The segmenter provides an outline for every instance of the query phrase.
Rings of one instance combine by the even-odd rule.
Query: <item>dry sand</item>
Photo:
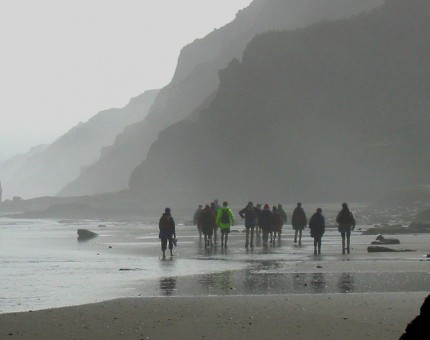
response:
[[[408,323],[417,315],[427,293],[375,293],[351,294],[326,294],[245,296],[136,298],[122,299],[87,305],[31,312],[4,314],[0,315],[0,339],[7,339],[200,339],[389,339],[398,339]]]

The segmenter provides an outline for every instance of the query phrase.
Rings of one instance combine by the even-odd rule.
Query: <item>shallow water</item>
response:
[[[385,253],[367,254],[366,247],[375,237],[354,234],[352,238],[352,255],[340,255],[339,235],[336,230],[328,230],[323,239],[323,255],[313,256],[312,240],[305,230],[301,247],[293,244],[291,227],[284,227],[283,237],[273,247],[263,248],[258,238],[256,248],[245,250],[243,226],[235,227],[229,238],[229,246],[226,250],[219,247],[206,249],[198,237],[195,226],[177,226],[178,247],[174,249],[175,256],[162,261],[157,229],[154,223],[84,221],[18,220],[2,218],[0,222],[0,313],[41,309],[95,302],[121,297],[148,296],[178,296],[239,295],[299,293],[393,292],[402,291],[428,291],[430,287],[429,263],[424,256],[430,236],[402,235],[402,247],[413,247],[417,251],[409,253]],[[84,228],[97,232],[100,236],[85,242],[77,242],[77,228]]]

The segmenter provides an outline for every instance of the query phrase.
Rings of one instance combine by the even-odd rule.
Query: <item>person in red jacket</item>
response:
[[[273,232],[273,238],[271,239],[271,243],[274,244],[275,244],[276,239],[278,236],[278,240],[280,240],[281,239],[282,229],[284,222],[283,218],[281,214],[276,206],[273,206],[273,209],[272,209],[274,217]]]
[[[212,238],[214,227],[216,224],[216,216],[214,212],[209,205],[206,205],[205,207],[200,214],[198,224],[204,235],[205,247],[211,246],[213,245]]]

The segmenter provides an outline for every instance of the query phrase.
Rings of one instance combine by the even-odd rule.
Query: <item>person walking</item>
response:
[[[256,233],[258,238],[260,238],[261,230],[260,224],[259,223],[260,215],[262,211],[262,204],[258,203],[256,206],[257,218]]]
[[[213,239],[214,245],[217,245],[218,233],[218,226],[215,222],[215,224],[213,228]],[[210,206],[216,217],[219,210],[219,205],[217,209],[217,204],[216,206],[215,202],[211,202]]]
[[[219,209],[217,214],[216,223],[219,227],[221,232],[221,247],[223,247],[227,248],[228,233],[229,234],[230,233],[230,229],[234,224],[233,212],[232,211],[228,206],[228,202],[224,200],[223,205],[220,209]]]
[[[246,236],[246,240],[245,247],[248,248],[249,244],[252,249],[254,246],[254,230],[257,224],[258,217],[256,209],[253,205],[253,202],[248,202],[247,206],[239,212],[240,217],[244,219],[245,219]]]
[[[283,218],[278,209],[277,206],[273,206],[273,207],[272,211],[274,216],[273,235],[273,239],[271,236],[271,243],[274,244],[275,244],[276,239],[278,236],[278,240],[280,240],[281,239],[282,229],[284,222]]]
[[[199,222],[200,216],[203,210],[202,205],[198,205],[198,209],[195,212],[193,216],[193,222],[195,226],[196,224],[199,234],[199,238],[201,241],[202,237],[202,230],[200,226],[199,227]]]
[[[293,212],[292,217],[292,226],[295,232],[294,243],[297,243],[297,237],[299,242],[298,241],[300,247],[301,245],[302,232],[305,227],[306,227],[307,223],[307,218],[305,213],[302,207],[302,204],[299,202]]]
[[[321,208],[317,208],[316,212],[313,214],[309,221],[310,234],[311,236],[314,240],[314,255],[321,254],[321,243],[322,237],[325,231],[325,219],[323,215],[322,214],[322,210]]]
[[[206,247],[211,246],[213,245],[212,238],[214,226],[216,223],[216,218],[215,214],[209,205],[206,205],[199,217],[199,225],[202,230],[204,236],[205,246]]]
[[[274,220],[274,216],[270,208],[269,204],[265,204],[263,209],[261,212],[259,219],[259,226],[261,227],[262,231],[263,246],[266,247],[268,246],[268,238],[269,234],[273,231]]]
[[[347,204],[348,203],[342,203],[342,209],[338,214],[336,218],[336,222],[338,223],[338,230],[341,234],[342,240],[342,254],[345,254],[345,249],[348,254],[350,253],[350,240],[351,230],[354,230],[356,223],[355,219]],[[346,240],[346,246],[345,243],[345,238]]]
[[[175,223],[171,214],[170,208],[165,208],[165,212],[162,215],[159,221],[159,237],[161,241],[161,247],[163,255],[163,259],[165,259],[165,252],[167,248],[167,241],[169,244],[170,255],[173,256],[173,249],[174,239],[176,239]]]
[[[286,225],[287,221],[287,215],[281,204],[278,204],[278,211],[281,216],[283,220],[283,225]]]

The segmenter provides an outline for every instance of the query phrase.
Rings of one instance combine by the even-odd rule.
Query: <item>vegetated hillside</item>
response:
[[[348,17],[364,10],[373,8],[382,4],[382,0],[255,0],[249,7],[239,12],[234,21],[185,47],[181,52],[175,74],[170,84],[161,90],[147,117],[142,121],[127,129],[105,153],[100,160],[83,171],[80,177],[60,193],[64,195],[82,195],[115,190],[128,181],[134,168],[146,158],[147,152],[152,143],[156,140],[160,131],[174,123],[180,121],[195,111],[204,100],[216,90],[219,84],[218,71],[226,67],[233,58],[240,58],[246,46],[255,35],[272,30],[291,29],[302,27],[324,20]]]
[[[127,106],[121,109],[112,109],[100,112],[85,123],[80,123],[48,146],[42,151],[36,153],[27,159],[6,178],[2,179],[3,188],[8,197],[19,196],[26,198],[54,195],[68,183],[78,176],[82,168],[96,161],[100,156],[101,149],[113,143],[116,135],[122,131],[126,126],[144,118],[153,102],[158,90],[146,92],[131,100]]]
[[[430,98],[428,92],[430,85],[430,49],[427,43],[430,39],[430,2],[423,0],[389,0],[380,9],[345,20],[323,23],[292,32],[273,32],[257,36],[245,51],[242,63],[236,60],[220,73],[221,82],[218,92],[209,109],[201,113],[198,122],[181,122],[163,131],[151,148],[147,159],[134,171],[129,187],[144,194],[148,203],[193,206],[199,202],[206,202],[216,197],[242,203],[249,200],[274,202],[297,201],[342,201],[373,200],[378,196],[393,189],[429,183]]]

